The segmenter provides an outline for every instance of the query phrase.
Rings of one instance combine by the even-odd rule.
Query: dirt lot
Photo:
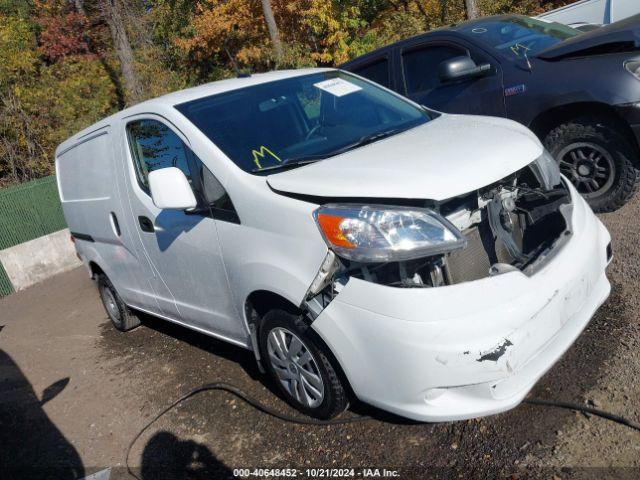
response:
[[[93,286],[82,268],[56,277],[33,288],[0,300],[0,401],[0,478],[74,478],[112,467],[110,478],[129,478],[123,463],[129,441],[158,410],[194,386],[217,380],[232,382],[269,405],[293,414],[258,372],[250,353],[178,327],[147,317],[142,327],[124,335],[111,328]],[[223,478],[232,478],[233,468],[340,467],[397,469],[400,478],[469,478],[490,476],[554,478],[640,478],[640,433],[602,419],[553,408],[524,405],[504,414],[473,421],[439,424],[416,424],[361,405],[354,405],[346,415],[371,414],[372,420],[341,426],[302,426],[283,423],[222,392],[208,392],[188,401],[153,426],[134,446],[130,463],[142,478]],[[640,422],[640,302],[640,230],[640,196],[620,211],[602,217],[613,234],[615,259],[609,272],[615,290],[576,344],[534,389],[534,396],[593,404]]]

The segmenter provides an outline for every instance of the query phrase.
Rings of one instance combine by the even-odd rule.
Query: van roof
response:
[[[335,70],[331,68],[307,68],[291,70],[280,70],[257,74],[253,74],[247,77],[233,78],[216,81],[193,87],[169,93],[165,95],[144,101],[115,113],[95,123],[70,137],[59,145],[56,150],[56,156],[74,145],[84,137],[107,126],[115,120],[135,114],[149,112],[149,107],[170,107],[196,99],[245,87],[319,72]]]

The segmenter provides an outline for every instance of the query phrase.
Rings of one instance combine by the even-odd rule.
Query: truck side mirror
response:
[[[148,176],[150,190],[153,202],[159,209],[170,209],[183,210],[192,209],[197,206],[197,202],[190,185],[184,173],[179,169],[175,167],[167,167],[150,172]]]
[[[468,56],[459,56],[451,58],[440,63],[438,67],[438,74],[441,81],[446,82],[456,80],[478,77],[487,74],[491,69],[491,65],[488,63],[477,65],[473,59]]]

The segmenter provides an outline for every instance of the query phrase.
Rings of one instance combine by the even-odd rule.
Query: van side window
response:
[[[238,216],[229,196],[224,188],[214,175],[180,138],[166,125],[156,120],[147,119],[130,122],[127,126],[127,135],[133,159],[137,180],[142,190],[150,195],[148,180],[148,174],[155,170],[170,167],[176,167],[183,171],[188,180],[197,199],[199,207],[196,211],[201,214],[210,211],[214,218],[240,224]]]
[[[371,62],[361,67],[356,67],[353,72],[361,76],[390,89],[390,80],[388,60],[385,58]]]
[[[191,184],[192,180],[187,158],[187,148],[179,137],[169,128],[158,120],[144,119],[131,122],[127,126],[127,134],[135,168],[137,180],[142,190],[149,194],[148,174],[152,171],[168,167],[178,167],[183,172]]]
[[[222,185],[211,171],[194,155],[199,171],[199,180],[202,187],[202,194],[206,203],[211,210],[212,216],[217,219],[235,223],[241,223],[230,197]]]

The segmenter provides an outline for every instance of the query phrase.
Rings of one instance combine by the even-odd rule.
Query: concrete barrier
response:
[[[0,261],[15,292],[16,291],[26,288],[51,276],[72,269],[82,264],[76,256],[75,248],[70,239],[69,229],[64,229],[11,247],[0,251]]]

